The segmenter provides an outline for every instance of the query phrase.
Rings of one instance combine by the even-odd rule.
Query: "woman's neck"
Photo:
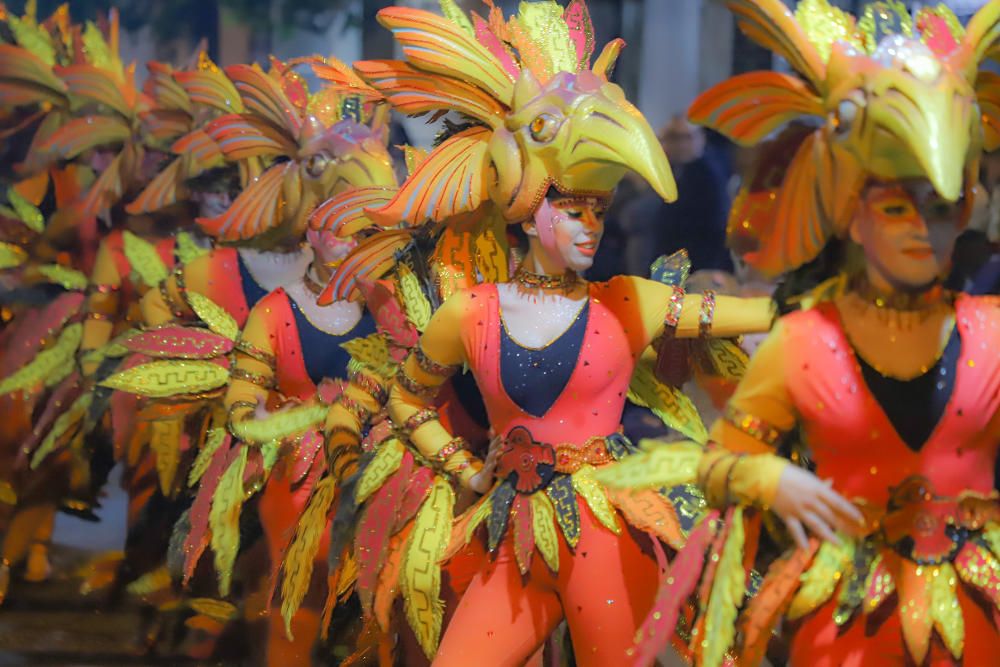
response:
[[[560,276],[570,271],[560,262],[550,256],[536,239],[531,239],[529,245],[529,249],[521,265],[523,269],[532,273],[551,276]]]

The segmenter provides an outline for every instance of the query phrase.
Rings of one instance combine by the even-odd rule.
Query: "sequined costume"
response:
[[[282,109],[288,161],[276,161],[217,218],[199,220],[204,229],[221,240],[257,245],[264,250],[222,248],[189,263],[142,304],[149,324],[148,340],[160,359],[110,378],[107,383],[121,390],[168,399],[167,406],[201,390],[216,391],[227,386],[220,419],[213,420],[188,479],[199,486],[186,523],[179,526],[184,552],[182,567],[185,582],[192,576],[203,552],[211,543],[221,594],[228,597],[240,544],[239,518],[243,504],[263,488],[259,503],[252,504],[263,522],[272,575],[245,581],[244,612],[253,618],[268,611],[273,588],[296,524],[311,496],[328,505],[336,499],[338,475],[320,487],[316,484],[325,468],[323,425],[325,414],[347,415],[347,424],[338,424],[355,447],[369,415],[377,409],[381,386],[355,369],[356,384],[347,385],[349,355],[339,344],[374,333],[374,325],[361,304],[343,303],[323,309],[314,304],[319,289],[310,274],[319,258],[307,247],[297,252],[308,218],[324,199],[352,186],[394,186],[394,176],[383,140],[382,115],[352,96],[339,96],[324,85],[312,94],[292,67],[274,60],[270,75],[255,67],[239,66],[226,70],[241,91],[247,111],[214,119],[205,131],[232,160],[273,155],[250,141],[251,132],[270,133],[276,109]],[[293,566],[296,601],[286,614],[288,638],[277,606],[268,618],[267,661],[274,665],[306,662],[319,633],[318,585],[309,583],[320,544],[316,540]],[[255,409],[258,402],[272,409],[298,402],[300,406],[262,419]],[[352,325],[347,331],[333,330],[327,318],[349,312]],[[286,206],[283,198],[297,190],[297,207]],[[326,68],[327,60],[315,58],[298,62]],[[325,525],[325,506],[313,531],[319,535]],[[184,351],[200,338],[204,352]],[[298,606],[309,591],[310,603],[297,614]],[[334,601],[340,589],[330,586]]]
[[[609,664],[623,659],[635,629],[634,616],[649,606],[657,562],[642,549],[653,541],[634,527],[678,547],[683,537],[671,502],[655,492],[613,502],[590,476],[594,469],[631,450],[616,433],[632,372],[650,342],[668,329],[679,336],[726,335],[769,328],[772,316],[770,301],[744,302],[719,297],[712,317],[698,318],[711,298],[685,297],[682,290],[649,281],[622,279],[591,287],[585,337],[574,375],[563,392],[550,374],[534,380],[527,394],[557,397],[551,413],[533,418],[505,398],[496,369],[501,329],[493,284],[507,281],[510,269],[505,236],[506,225],[535,219],[551,189],[565,195],[605,198],[628,169],[638,172],[666,199],[675,195],[667,160],[647,123],[607,78],[622,44],[611,42],[591,65],[593,33],[585,3],[525,3],[509,21],[491,4],[488,19],[462,13],[453,2],[442,2],[446,17],[402,7],[383,9],[378,18],[402,45],[406,61],[359,62],[343,83],[365,95],[380,95],[407,113],[457,109],[472,121],[450,130],[395,192],[371,195],[362,206],[365,219],[380,230],[335,275],[330,290],[339,297],[396,266],[395,256],[430,222],[442,223],[428,272],[445,301],[424,328],[422,338],[397,375],[390,400],[390,417],[406,433],[406,443],[388,441],[362,473],[357,496],[378,486],[408,452],[434,475],[412,523],[392,540],[384,576],[398,582],[408,620],[426,654],[438,664],[477,662],[517,663],[530,657],[566,612],[581,664]],[[493,431],[507,442],[499,469],[502,481],[451,526],[456,487],[467,487],[483,465],[462,440],[444,428],[431,408],[437,389],[465,362],[483,394]],[[437,648],[443,621],[438,562],[460,548],[483,522],[489,524],[489,546],[500,554],[474,577]],[[347,214],[330,216],[329,227],[346,232],[366,224]],[[586,574],[586,585],[572,574],[602,561],[604,572],[625,572],[620,579]],[[391,600],[394,592],[376,593],[375,614]],[[621,612],[606,620],[608,599],[619,601]],[[538,231],[547,249],[555,233],[551,226]],[[561,600],[551,586],[556,580],[570,598]],[[645,356],[647,372],[656,357]],[[572,410],[573,425],[563,424]]]
[[[699,664],[719,665],[730,650],[742,664],[759,664],[779,619],[789,637],[792,665],[990,664],[998,646],[998,512],[995,469],[1000,439],[995,354],[999,313],[995,299],[948,293],[932,285],[874,289],[871,278],[897,255],[921,258],[937,230],[950,229],[967,221],[981,147],[997,146],[995,76],[977,69],[997,38],[1000,3],[987,3],[964,28],[943,4],[911,16],[901,3],[874,3],[859,20],[819,0],[801,3],[794,16],[779,1],[727,2],[745,33],[788,59],[800,77],[765,71],[738,76],[706,92],[691,108],[692,118],[745,144],[756,144],[784,124],[812,115],[827,119],[796,132],[798,148],[782,179],[751,179],[771,187],[742,191],[733,212],[731,233],[742,238],[750,261],[770,274],[793,269],[815,257],[831,237],[848,238],[863,250],[865,265],[822,285],[803,301],[804,308],[782,318],[754,356],[722,419],[711,430],[712,445],[696,467],[709,503],[725,509],[725,521],[706,520],[690,538],[711,555],[702,569],[702,555],[681,554],[667,581],[703,575],[697,590],[700,613],[692,643]],[[795,461],[807,456],[817,475],[862,512],[866,527],[835,542],[812,537],[808,549],[791,550],[771,564],[755,596],[745,599],[746,563],[752,562],[762,510],[774,509],[790,465],[775,449],[799,438]],[[650,451],[603,477],[611,485],[640,487],[670,482],[677,461],[698,452],[681,446]],[[677,616],[667,598],[695,590],[680,584],[662,591],[656,632],[669,631]],[[900,253],[865,228],[914,230]],[[938,208],[921,207],[919,195],[901,187],[924,182]],[[896,192],[879,208],[873,192]]]

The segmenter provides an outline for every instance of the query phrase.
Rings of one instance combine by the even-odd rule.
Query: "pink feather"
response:
[[[184,546],[185,557],[183,582],[185,586],[193,575],[198,562],[209,542],[209,516],[212,499],[221,477],[227,466],[232,439],[228,433],[225,438],[213,455],[201,481],[190,512],[190,530],[185,539]]]
[[[657,562],[661,572],[660,586],[653,607],[637,633],[638,640],[635,652],[635,665],[652,665],[657,655],[669,642],[674,632],[681,609],[694,590],[703,570],[706,552],[713,539],[711,523],[719,514],[712,510],[689,535],[685,545],[676,556],[672,564],[668,563],[666,554],[659,540],[652,537]]]

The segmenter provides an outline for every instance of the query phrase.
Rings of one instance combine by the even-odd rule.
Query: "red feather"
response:
[[[190,530],[185,539],[183,550],[185,554],[183,581],[185,586],[193,575],[198,562],[209,542],[209,517],[212,499],[221,477],[225,470],[230,458],[231,435],[227,434],[225,438],[213,455],[209,465],[202,478],[190,512]]]
[[[668,563],[663,547],[658,539],[652,538],[656,559],[661,572],[660,586],[653,607],[637,633],[638,638],[635,654],[635,663],[639,665],[653,664],[655,657],[669,642],[674,632],[681,609],[695,588],[704,567],[705,553],[713,538],[712,522],[718,518],[718,512],[712,511],[706,515],[700,524],[691,531],[685,545],[676,556],[672,564]]]
[[[392,532],[395,517],[399,516],[399,511],[405,491],[405,487],[410,478],[414,465],[412,454],[406,451],[398,468],[372,496],[357,528],[356,545],[356,559],[358,563],[358,574],[357,587],[364,607],[370,607]]]

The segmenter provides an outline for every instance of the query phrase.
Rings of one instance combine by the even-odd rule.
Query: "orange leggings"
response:
[[[892,605],[885,616],[871,617],[865,623],[865,617],[858,617],[842,628],[835,624],[832,616],[837,604],[835,599],[804,619],[795,631],[791,649],[790,663],[791,667],[888,667],[913,665],[913,660],[908,656],[903,638],[898,606]],[[1000,636],[992,618],[992,613],[972,599],[959,583],[957,590],[965,625],[965,642],[963,659],[955,661],[936,633],[932,635],[929,655],[921,667],[976,667],[998,664],[997,656],[1000,651]]]
[[[571,552],[563,539],[559,540],[559,573],[551,573],[536,550],[529,573],[522,578],[513,554],[510,528],[496,555],[473,579],[445,632],[433,667],[466,666],[522,666],[542,645],[564,616],[572,636],[576,661],[579,666],[625,664],[636,631],[652,605],[657,590],[658,570],[646,536],[628,528],[620,518],[621,533],[617,536],[599,524],[585,504],[580,502],[581,537],[575,549]]]

